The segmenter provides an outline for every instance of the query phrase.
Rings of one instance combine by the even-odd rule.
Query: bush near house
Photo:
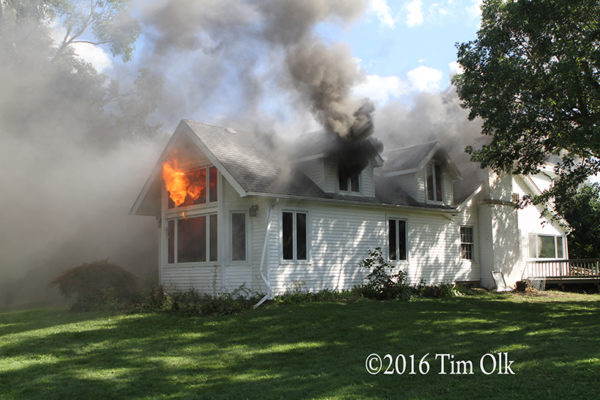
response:
[[[76,311],[108,310],[119,309],[128,306],[138,299],[139,295],[137,289],[135,276],[120,266],[103,260],[83,264],[69,269],[51,283],[57,285],[61,293],[68,299],[73,300],[72,309]]]

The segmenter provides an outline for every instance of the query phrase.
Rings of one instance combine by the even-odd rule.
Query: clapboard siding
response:
[[[193,290],[212,295],[216,295],[221,292],[221,269],[218,265],[206,266],[191,265],[189,266],[162,266],[160,270],[161,282],[164,288],[168,291],[186,291]]]
[[[316,291],[324,289],[348,289],[362,283],[367,272],[358,266],[359,262],[367,256],[370,249],[381,247],[387,256],[387,218],[404,219],[407,223],[407,234],[408,260],[399,262],[396,266],[406,270],[409,284],[415,284],[423,280],[428,284],[479,279],[478,264],[462,260],[460,254],[460,226],[469,223],[476,223],[476,217],[472,215],[472,208],[466,208],[455,221],[436,213],[416,212],[386,212],[386,210],[344,206],[325,206],[314,203],[304,205],[284,203],[277,208],[275,217],[276,221],[269,245],[270,257],[270,283],[275,294],[298,288],[310,291]],[[309,261],[288,262],[281,259],[280,232],[281,211],[286,210],[307,210],[309,215],[310,233]]]

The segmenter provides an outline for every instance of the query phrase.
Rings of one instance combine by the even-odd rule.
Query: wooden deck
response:
[[[575,284],[590,283],[600,285],[600,259],[581,259],[577,260],[547,260],[529,261],[525,273],[526,279],[544,279],[547,284],[557,284],[561,285],[568,284]]]

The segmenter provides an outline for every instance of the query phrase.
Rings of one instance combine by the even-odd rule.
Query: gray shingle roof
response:
[[[226,128],[186,120],[184,121],[244,190],[253,193],[273,194],[379,204],[448,209],[452,208],[441,205],[424,205],[415,201],[399,187],[389,190],[393,182],[385,178],[376,178],[376,196],[372,198],[323,192],[317,185],[300,170],[295,169],[290,161],[301,156],[316,154],[319,145],[332,143],[332,139],[322,132],[311,133],[312,138],[305,147],[296,147],[292,150],[286,148],[275,137],[267,137],[259,133],[247,132],[239,132]],[[431,142],[420,145],[389,151],[386,163],[393,168],[414,168],[431,152],[438,148],[438,142]],[[324,137],[319,140],[319,134]],[[330,145],[325,148],[331,149]]]
[[[192,121],[186,120],[184,121],[246,192],[267,193],[298,196],[321,197],[324,193],[315,183],[299,171],[293,170],[290,166],[286,151],[276,138],[250,132],[239,132],[225,128]]]
[[[367,197],[330,193],[326,193],[300,170],[291,161],[307,154],[307,147],[314,153],[316,142],[302,149],[297,146],[285,146],[277,138],[253,132],[239,132],[226,128],[188,120],[183,120],[176,132],[183,130],[195,136],[194,141],[222,170],[221,172],[228,174],[239,187],[248,194],[279,195],[310,199],[323,199],[385,205],[410,206],[426,208],[451,209],[451,207],[436,205],[431,206],[418,203],[398,187],[390,189],[393,183],[384,177],[376,177],[375,188],[375,197]],[[157,206],[147,195],[160,199],[160,168],[157,167],[133,207],[131,212],[144,215],[156,215]],[[435,146],[436,142],[388,152],[388,160],[385,164],[390,165],[394,168],[408,168],[414,165]],[[406,156],[408,161],[396,159]],[[324,138],[324,142],[330,142],[330,138]]]
[[[382,170],[383,173],[390,172],[414,170],[419,169],[426,158],[429,155],[439,147],[438,141],[428,142],[429,143],[420,144],[402,148],[385,151],[383,156],[385,161]]]

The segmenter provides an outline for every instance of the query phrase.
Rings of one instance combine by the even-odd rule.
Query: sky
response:
[[[346,44],[364,73],[364,80],[352,90],[357,96],[370,98],[378,108],[393,101],[400,101],[410,106],[415,94],[438,92],[448,88],[451,75],[457,72],[456,53],[456,44],[475,39],[481,18],[480,9],[481,0],[370,0],[368,8],[359,19],[348,24],[340,24],[330,20],[316,26],[316,30],[326,43],[342,42]],[[125,68],[131,68],[144,62],[144,55],[148,50],[148,32],[143,30],[137,42],[132,60],[125,64],[100,47],[87,44],[78,44],[75,50],[77,54],[94,65],[98,71],[110,76]],[[158,118],[167,130],[172,130],[180,117],[191,118],[211,122],[218,122],[220,116],[229,112],[230,101],[225,100],[220,104],[212,102],[209,107],[203,107],[183,115],[163,116]],[[266,109],[276,114],[280,99],[272,98],[272,104],[265,104]],[[143,2],[138,1],[133,3],[139,8]],[[60,27],[57,27],[57,38],[61,35]]]

